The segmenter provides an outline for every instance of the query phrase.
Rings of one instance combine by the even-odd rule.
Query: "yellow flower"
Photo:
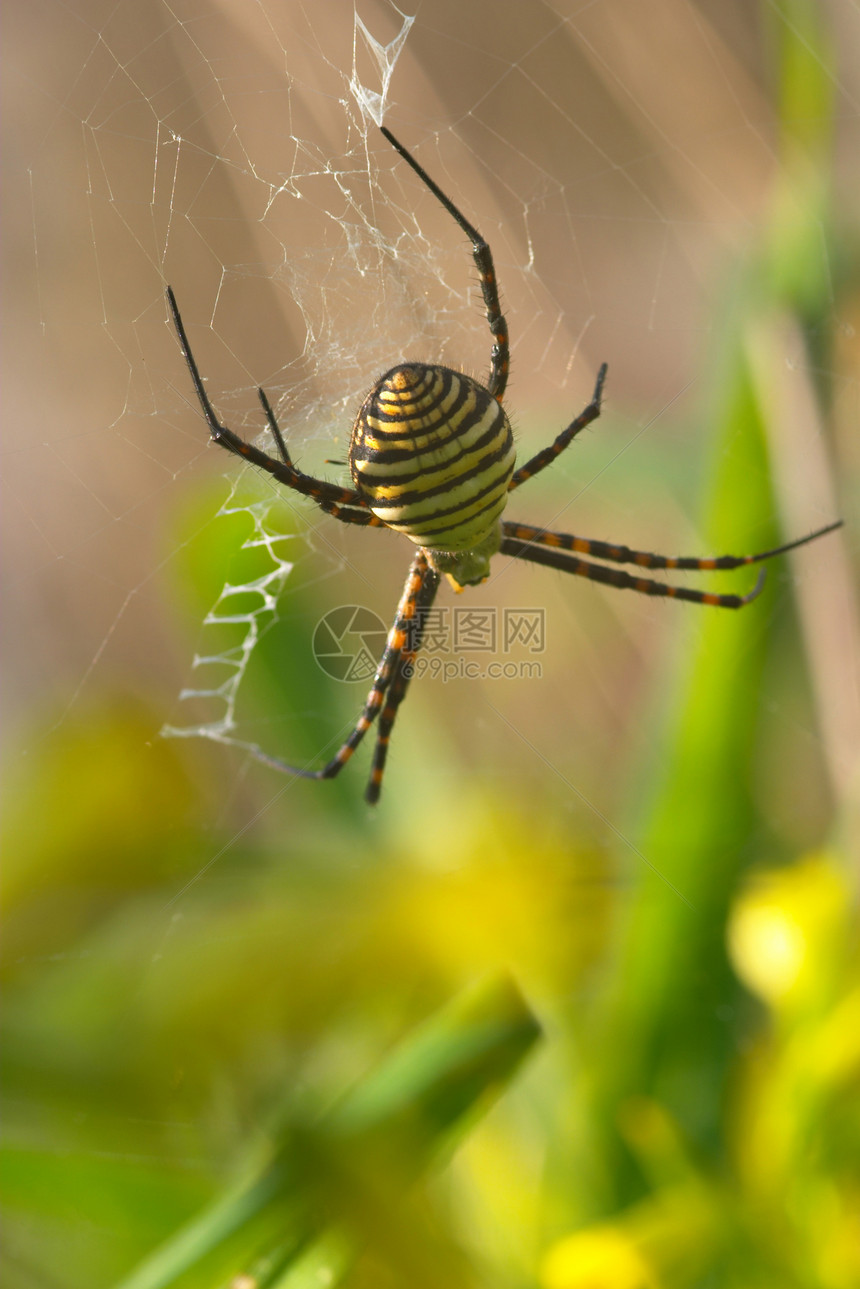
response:
[[[761,876],[738,900],[729,923],[729,951],[736,971],[749,989],[773,1007],[805,1001],[827,989],[830,966],[843,938],[848,903],[844,880],[836,864],[825,856],[813,856],[790,868]]]
[[[562,1239],[550,1249],[543,1262],[540,1279],[545,1289],[658,1289],[658,1283],[653,1270],[632,1238],[618,1227],[607,1224],[584,1229]]]

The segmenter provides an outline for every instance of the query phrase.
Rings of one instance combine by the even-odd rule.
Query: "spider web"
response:
[[[14,218],[21,306],[10,348],[16,371],[8,406],[9,436],[6,513],[14,550],[10,652],[12,712],[45,706],[48,728],[130,671],[140,673],[166,713],[165,732],[285,753],[239,728],[238,699],[261,638],[280,622],[289,585],[366,571],[345,536],[207,446],[205,429],[165,315],[164,285],[172,283],[217,414],[239,434],[267,443],[255,388],[266,388],[301,468],[339,479],[354,408],[382,369],[409,355],[485,373],[489,346],[467,245],[451,222],[378,136],[383,116],[478,225],[493,247],[515,353],[510,398],[519,437],[539,447],[586,401],[598,362],[609,357],[612,427],[588,437],[588,464],[565,463],[548,522],[649,548],[704,547],[669,477],[681,458],[703,465],[705,448],[690,428],[718,272],[746,247],[772,189],[775,145],[754,53],[762,44],[747,6],[700,7],[664,0],[654,32],[631,2],[527,4],[499,21],[498,6],[419,5],[413,14],[380,0],[351,9],[295,4],[75,3],[45,0],[14,16],[17,90],[32,107],[22,118]],[[161,588],[193,539],[245,515],[248,529],[241,555],[200,615],[191,662]],[[830,518],[836,508],[822,455],[814,471],[785,467],[781,503],[787,530],[804,531]],[[602,661],[568,608],[566,626],[592,680],[581,720],[591,730],[626,715],[626,696],[609,699]],[[671,630],[655,604],[604,601],[637,655]],[[178,499],[213,474],[222,493],[177,537],[169,529]],[[856,121],[857,73],[848,60],[832,81],[844,115]],[[849,48],[858,35],[852,6],[834,3],[831,21]],[[662,85],[641,64],[642,41],[680,75]],[[808,463],[820,426],[807,423],[791,451]],[[398,591],[394,555],[390,583],[374,606],[387,620]],[[799,358],[798,340],[787,332],[776,362]],[[45,64],[43,31],[55,31],[54,62]],[[539,484],[524,519],[539,514]],[[791,18],[772,5],[776,29]]]
[[[277,552],[284,536],[269,528],[269,506],[265,501],[236,506],[234,490],[219,514],[234,515],[238,509],[252,517],[253,530],[242,549],[265,551],[270,566],[250,582],[226,583],[203,623],[220,634],[225,627],[238,626],[242,633],[239,643],[225,653],[197,654],[193,662],[194,672],[227,673],[224,680],[209,687],[190,686],[180,691],[180,702],[213,699],[224,707],[221,714],[205,723],[182,726],[166,724],[161,731],[165,737],[203,737],[239,746],[266,763],[272,759],[259,745],[237,737],[237,702],[246,671],[262,633],[277,620],[279,599],[293,564]],[[348,86],[353,104],[346,100],[344,105],[351,129],[360,136],[367,120],[382,123],[392,75],[414,19],[403,14],[400,31],[386,46],[376,40],[356,12],[354,19],[353,67]],[[314,276],[305,266],[300,276],[293,268],[287,274],[292,299],[302,311],[309,341],[313,335],[315,349],[332,357],[340,339],[313,324]],[[344,224],[348,249],[347,262],[358,278],[367,274],[366,257],[369,250],[375,260],[380,253],[395,258],[395,247],[383,245],[375,230],[360,219],[357,225]],[[379,89],[363,84],[358,71],[358,40],[362,42],[379,80]],[[351,191],[337,178],[339,189],[353,207]],[[236,611],[235,605],[251,600],[249,607]],[[291,182],[301,193],[301,183],[294,174]],[[315,407],[314,420],[318,420],[322,409]],[[277,452],[276,444],[270,443],[267,450]]]

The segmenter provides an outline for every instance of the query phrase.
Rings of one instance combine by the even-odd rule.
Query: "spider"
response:
[[[395,529],[417,546],[397,610],[364,707],[350,735],[332,758],[320,769],[297,768],[267,757],[274,767],[306,778],[331,779],[341,771],[378,718],[376,742],[365,798],[371,805],[379,799],[392,728],[410,682],[426,619],[443,573],[457,590],[483,582],[489,575],[490,559],[498,553],[637,592],[735,610],[749,604],[762,591],[764,569],[748,594],[717,594],[665,583],[582,558],[585,554],[614,565],[635,565],[639,569],[724,570],[768,560],[814,540],[841,526],[841,520],[779,547],[756,554],[705,558],[664,556],[501,519],[509,494],[552,463],[583,429],[599,417],[608,364],[600,366],[591,401],[551,443],[517,468],[511,426],[502,404],[509,373],[509,340],[489,245],[405,147],[383,126],[383,135],[469,238],[493,342],[486,384],[449,367],[416,361],[399,362],[380,377],[361,405],[351,432],[348,459],[353,488],[344,488],[305,474],[293,462],[265,390],[257,392],[279,455],[273,456],[241,438],[219,421],[203,384],[172,289],[167,287],[169,308],[191,379],[213,442],[271,474],[279,483],[312,499],[323,511],[344,523]]]

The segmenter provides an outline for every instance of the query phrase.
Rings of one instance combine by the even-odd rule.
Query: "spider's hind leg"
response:
[[[493,339],[490,372],[487,382],[487,390],[501,403],[507,385],[510,363],[509,336],[507,324],[501,309],[498,284],[490,246],[475,226],[467,220],[460,210],[429,175],[425,169],[386,127],[381,126],[382,133],[471,240],[473,259],[478,270],[480,287],[486,311],[486,317]]]
[[[205,387],[172,289],[167,286],[167,299],[173,323],[192,382],[212,440],[221,447],[248,462],[264,470],[281,484],[312,499],[326,512],[344,521],[377,526],[382,524],[370,512],[365,499],[354,489],[340,487],[306,474],[293,465],[286,443],[264,391],[259,390],[259,396],[269,425],[278,447],[279,457],[273,457],[255,445],[246,441],[219,420]],[[370,518],[361,517],[364,511]]]
[[[599,417],[601,410],[603,390],[609,366],[604,362],[600,367],[590,403],[556,438],[553,443],[536,454],[515,471],[508,486],[510,492],[551,464],[582,430]]]
[[[286,466],[294,468],[292,460],[283,435],[268,397],[262,387],[258,387],[258,396],[271,431],[276,443],[281,459]]]

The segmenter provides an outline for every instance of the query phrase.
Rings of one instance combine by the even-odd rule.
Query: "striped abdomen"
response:
[[[469,552],[483,547],[496,532],[516,460],[510,423],[499,402],[480,383],[452,369],[415,363],[396,366],[383,376],[364,401],[353,428],[349,451],[349,464],[354,485],[367,498],[373,512],[389,526],[407,535],[416,544],[436,552]]]

